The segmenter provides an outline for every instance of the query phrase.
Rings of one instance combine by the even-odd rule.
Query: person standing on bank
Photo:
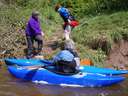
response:
[[[55,11],[58,12],[64,21],[64,26],[63,24],[64,32],[64,38],[67,40],[71,39],[70,38],[70,34],[72,29],[77,26],[79,25],[78,21],[75,20],[74,16],[72,16],[70,12],[67,8],[63,7],[59,4],[58,3],[55,7]]]
[[[26,56],[28,59],[33,57],[35,54],[33,52],[34,47],[35,49],[34,45],[34,42],[37,42],[37,50],[36,55],[40,54],[41,51],[43,46],[43,38],[44,34],[41,28],[40,22],[39,19],[39,12],[38,11],[34,11],[33,10],[32,15],[29,20],[26,27],[26,31],[27,45],[28,49],[27,50],[27,56]]]

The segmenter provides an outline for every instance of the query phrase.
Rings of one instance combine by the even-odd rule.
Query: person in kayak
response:
[[[62,44],[61,49],[61,50],[53,59],[54,65],[55,63],[56,69],[60,72],[69,73],[73,73],[78,71],[79,69],[80,64],[80,60],[78,55],[76,51],[75,50],[74,43],[71,39],[69,40],[65,40],[64,44]]]
[[[70,12],[67,8],[63,7],[59,4],[58,3],[55,7],[55,11],[58,12],[64,21],[63,30],[64,28],[64,37],[66,40],[70,39],[70,36],[71,30],[79,24],[78,21],[75,20],[74,16],[72,16]]]
[[[27,51],[27,58],[32,58],[34,56],[33,52],[34,46],[34,42],[37,42],[37,49],[36,56],[38,53],[39,55],[41,51],[43,46],[43,39],[42,39],[44,35],[43,31],[42,31],[39,19],[39,12],[38,11],[34,11],[33,10],[32,15],[29,20],[27,24],[25,32],[26,32],[27,44],[27,48],[28,46]]]

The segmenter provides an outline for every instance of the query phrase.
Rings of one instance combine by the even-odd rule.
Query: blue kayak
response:
[[[14,65],[15,64],[19,66],[37,66],[48,65],[52,64],[52,60],[46,60],[32,59],[5,59],[5,63],[8,65]],[[117,70],[106,68],[100,68],[92,66],[81,66],[80,69],[81,72],[83,72],[96,73],[110,75],[114,75],[127,74],[128,72],[128,70]]]
[[[8,69],[11,74],[17,78],[24,80],[31,81],[37,83],[47,84],[52,85],[69,86],[78,87],[97,87],[108,86],[119,83],[125,79],[124,77],[118,76],[110,76],[98,74],[90,73],[81,72],[71,75],[65,75],[59,74],[49,70],[43,68],[35,69],[28,69],[22,66],[16,67],[18,66],[8,66]]]

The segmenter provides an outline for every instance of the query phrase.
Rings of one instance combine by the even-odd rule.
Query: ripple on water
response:
[[[4,91],[2,91],[4,90],[0,91],[0,96],[18,96],[16,93]]]

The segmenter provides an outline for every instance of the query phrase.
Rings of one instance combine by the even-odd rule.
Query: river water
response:
[[[2,67],[1,65],[0,72],[0,96],[128,96],[128,79],[127,79],[123,82],[119,84],[107,87],[95,88],[81,88],[65,87],[57,86],[47,85],[35,84],[31,82],[27,82],[14,78],[16,77],[11,76],[9,72],[8,72],[6,67],[4,64]]]

